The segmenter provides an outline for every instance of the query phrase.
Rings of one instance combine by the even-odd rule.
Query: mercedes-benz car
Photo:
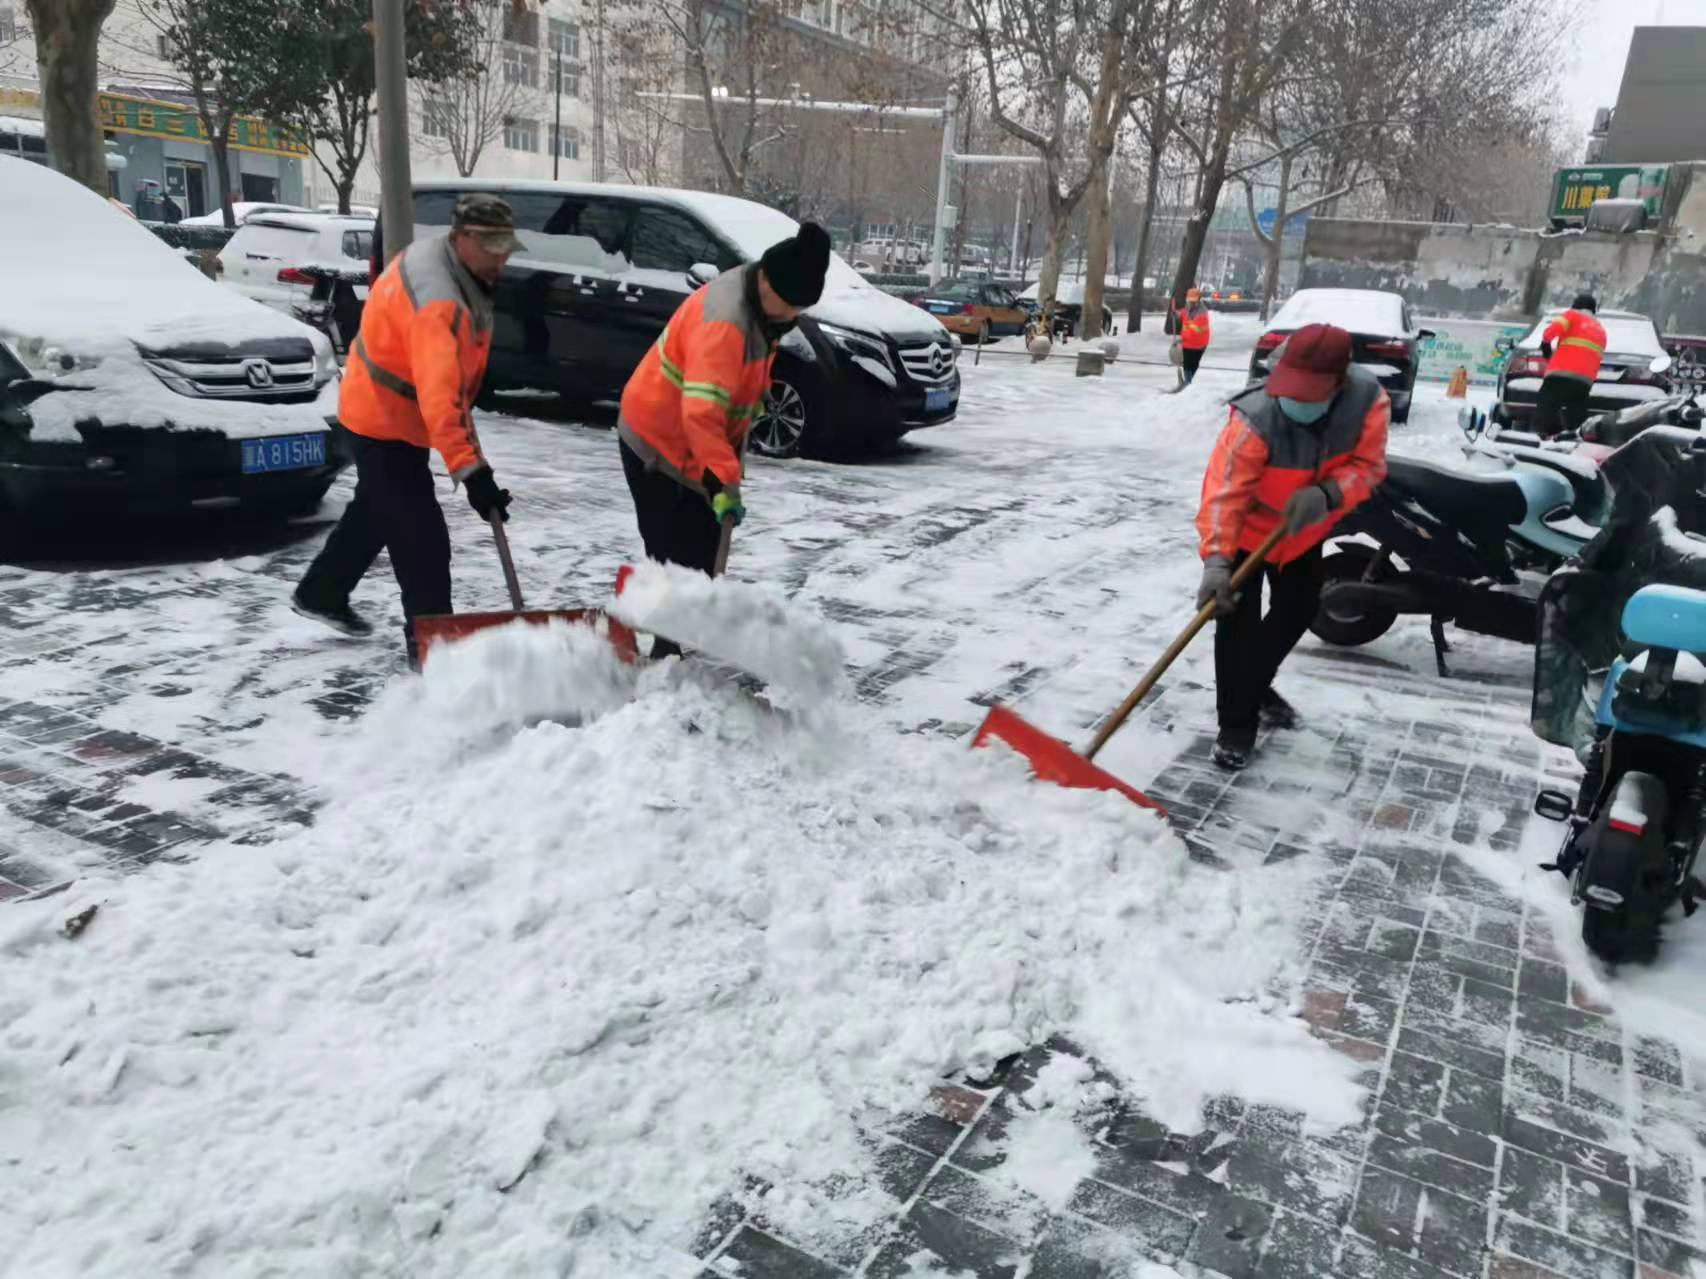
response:
[[[345,463],[333,441],[338,365],[326,336],[206,278],[150,231],[83,186],[41,165],[0,156],[0,236],[16,247],[39,242],[46,226],[62,251],[10,254],[0,289],[0,537],[25,519],[74,519],[238,506],[284,512],[316,505]]]

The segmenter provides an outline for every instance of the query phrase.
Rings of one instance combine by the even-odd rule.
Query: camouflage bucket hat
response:
[[[493,194],[483,193],[468,193],[459,197],[452,213],[452,229],[477,236],[488,251],[499,253],[512,253],[520,250],[523,246],[514,233],[514,221],[513,212],[508,202]]]

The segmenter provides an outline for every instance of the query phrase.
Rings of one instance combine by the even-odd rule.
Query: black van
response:
[[[686,296],[714,275],[758,258],[769,245],[794,234],[798,224],[783,213],[743,199],[706,193],[620,185],[476,180],[420,181],[413,186],[417,238],[444,232],[458,197],[472,191],[498,193],[511,204],[523,249],[512,257],[497,287],[495,331],[483,397],[537,389],[585,402],[616,402],[630,374]],[[825,295],[808,313],[817,322],[788,334],[778,348],[765,416],[752,429],[751,448],[780,457],[868,446],[955,418],[959,399],[958,344],[936,319],[866,283],[840,256],[832,256]]]

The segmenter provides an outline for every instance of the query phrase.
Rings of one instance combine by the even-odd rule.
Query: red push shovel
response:
[[[1032,726],[1013,711],[999,704],[992,706],[974,738],[973,747],[986,746],[993,740],[1002,742],[1026,758],[1037,778],[1067,787],[1118,792],[1142,806],[1166,814],[1161,804],[1092,763],[1095,757],[1182,652],[1215,615],[1215,602],[1210,600],[1201,609],[1099,729],[1082,756],[1065,743]],[[1236,594],[1260,569],[1268,555],[1284,535],[1283,526],[1275,529],[1232,575],[1229,588]]]
[[[520,622],[538,625],[559,621],[588,626],[606,637],[621,660],[632,663],[638,658],[635,637],[631,629],[596,607],[549,610],[528,610],[525,606],[501,515],[494,513],[489,520],[498,549],[512,610],[418,616],[414,623],[419,659],[423,666],[430,649],[435,645],[457,640],[484,629]]]

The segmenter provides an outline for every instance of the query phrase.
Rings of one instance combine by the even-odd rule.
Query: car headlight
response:
[[[886,344],[872,336],[829,323],[819,322],[818,327],[820,332],[837,346],[851,355],[865,356],[878,362],[893,374],[894,366]]]
[[[99,367],[101,356],[74,352],[41,338],[17,338],[7,341],[7,347],[35,378],[53,379],[73,373]]]
[[[338,375],[338,366],[335,352],[329,340],[322,335],[316,334],[317,339],[314,345],[314,379],[316,387],[320,387]]]

